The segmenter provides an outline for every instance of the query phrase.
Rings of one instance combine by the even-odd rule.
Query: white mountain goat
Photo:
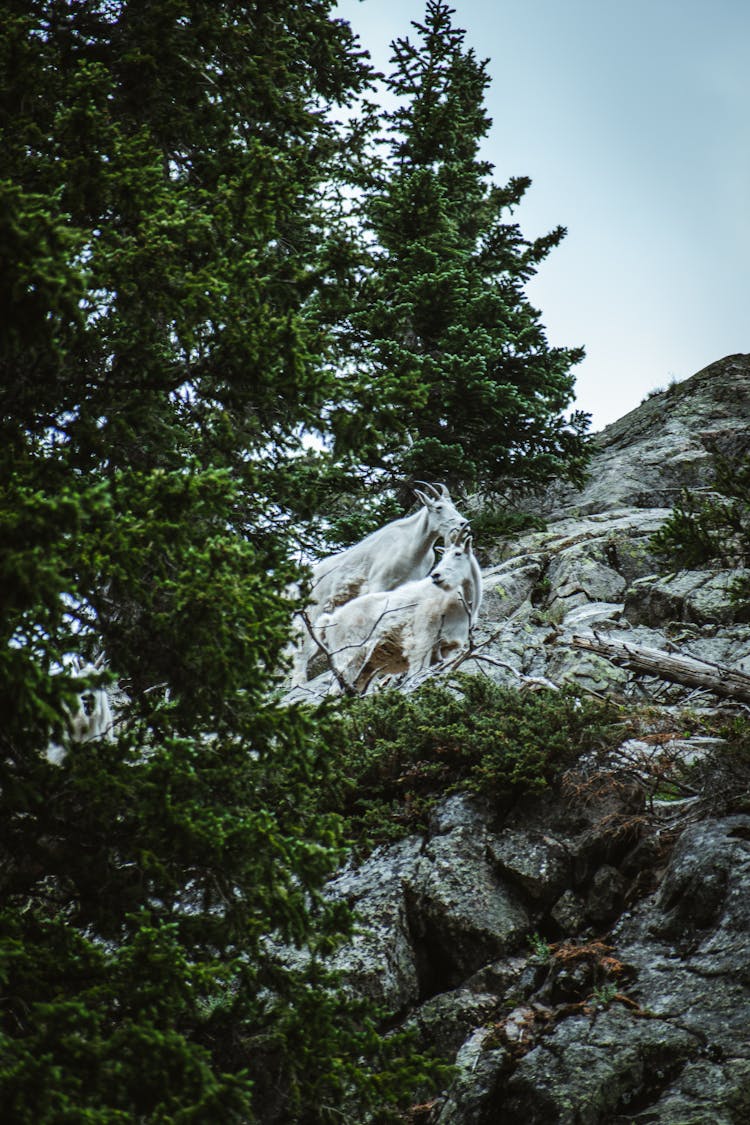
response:
[[[476,625],[483,596],[482,570],[472,550],[471,557],[471,571],[469,577],[464,580],[462,588],[466,604],[471,607],[471,626]],[[452,535],[450,540],[451,544],[460,546],[468,533],[467,528]],[[439,553],[445,549],[438,547],[436,549]]]
[[[100,738],[113,740],[112,730],[114,721],[107,691],[103,686],[96,687],[84,686],[78,696],[77,708],[73,709],[66,707],[68,714],[68,729],[69,737],[72,742],[83,743]],[[94,664],[76,661],[74,667],[75,677],[85,681],[101,674],[101,659]],[[64,747],[56,743],[50,743],[46,753],[47,761],[58,766],[65,759],[67,751]]]
[[[468,644],[471,624],[478,608],[466,600],[465,591],[474,589],[474,559],[470,534],[464,534],[445,550],[440,561],[427,577],[402,584],[393,590],[365,594],[319,617],[315,631],[321,643],[330,655],[334,668],[340,677],[357,690],[365,690],[372,681],[384,675],[405,673],[413,675],[457,652]]]
[[[329,612],[363,594],[391,590],[404,583],[426,577],[434,565],[434,546],[441,537],[446,544],[469,528],[469,524],[453,504],[446,485],[424,485],[430,493],[414,490],[422,505],[419,511],[410,516],[392,521],[369,535],[353,546],[319,561],[312,569],[311,601],[305,611],[312,627],[322,613]],[[316,651],[316,646],[303,626],[296,639],[292,683],[297,685],[306,682],[309,661]]]

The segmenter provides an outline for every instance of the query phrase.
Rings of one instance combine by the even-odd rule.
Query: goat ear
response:
[[[431,507],[433,503],[432,499],[424,493],[419,490],[415,488],[413,491],[422,504],[426,507]]]
[[[443,498],[449,498],[450,494],[447,487],[443,482],[436,487],[439,489],[439,495]]]
[[[471,534],[466,534],[464,538],[464,542],[463,547],[465,553],[471,553],[473,544],[473,539]]]
[[[445,552],[446,548],[443,546],[435,546],[434,549],[437,554],[441,555]]]

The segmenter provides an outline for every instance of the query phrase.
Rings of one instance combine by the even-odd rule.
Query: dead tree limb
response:
[[[343,694],[350,695],[354,695],[358,694],[353,685],[349,683],[336,667],[333,658],[333,654],[329,651],[316,634],[310,621],[308,614],[304,609],[299,612],[310,636],[320,652],[324,655],[329,668],[337,682]]]
[[[365,694],[373,679],[378,673],[378,669],[374,670],[363,689],[359,690],[343,676],[336,666],[334,658],[343,652],[353,649],[363,649],[375,633],[378,626],[384,618],[391,614],[402,612],[403,609],[413,609],[418,603],[409,603],[405,606],[398,606],[383,610],[373,623],[368,633],[361,640],[344,645],[332,651],[325,646],[316,632],[306,610],[300,610],[298,613],[315,645],[325,658],[329,668],[344,694],[356,696]]]
[[[567,639],[575,647],[587,650],[603,656],[614,663],[672,682],[708,690],[719,696],[750,704],[750,674],[716,663],[701,660],[695,657],[667,652],[593,634],[576,634]]]

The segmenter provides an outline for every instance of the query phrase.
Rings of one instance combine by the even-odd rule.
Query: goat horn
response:
[[[443,494],[442,494],[436,489],[434,485],[428,483],[423,481],[417,481],[416,483],[421,485],[425,488],[430,490],[434,497],[441,498]]]

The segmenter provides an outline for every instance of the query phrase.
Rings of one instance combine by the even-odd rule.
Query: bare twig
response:
[[[463,653],[459,663],[472,659],[504,669],[516,677],[524,686],[543,687],[555,691],[560,691],[559,686],[545,677],[526,676],[511,665],[504,661],[478,651]]]
[[[357,694],[354,688],[337,669],[333,660],[333,655],[322,642],[316,634],[310,621],[307,611],[301,610],[299,614],[303,621],[311,638],[318,649],[325,657],[329,668],[343,693],[349,695],[353,695]]]

